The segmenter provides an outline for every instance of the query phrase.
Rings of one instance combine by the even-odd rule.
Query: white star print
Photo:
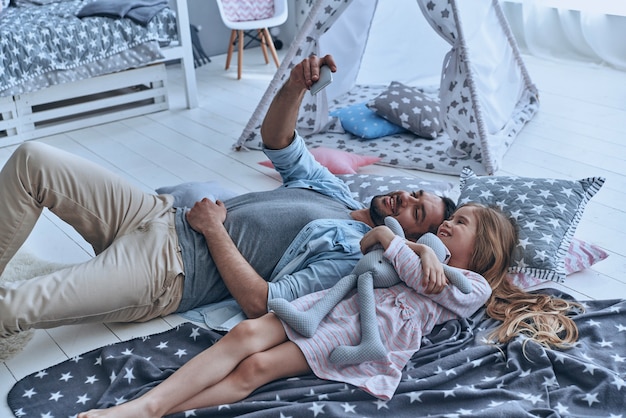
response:
[[[125,368],[126,372],[125,376],[124,374],[124,379],[128,379],[128,383],[130,384],[132,380],[136,379],[135,378],[133,374],[133,368]]]
[[[376,406],[376,410],[383,409],[381,408],[389,409],[389,407],[387,405],[387,401],[384,401],[380,399],[377,399],[374,403]]]
[[[157,349],[164,349],[168,347],[168,342],[160,342],[159,345],[156,346]]]
[[[196,415],[195,410],[196,409],[192,410],[185,411],[185,417],[197,416]]]
[[[596,393],[587,393],[582,399],[587,401],[589,406],[590,406],[594,403],[599,403],[598,399],[597,398],[598,394]]]
[[[526,194],[519,194],[516,200],[520,201],[522,204],[526,202],[527,199],[528,201],[528,195]]]
[[[455,396],[454,390],[444,390],[444,398],[450,397],[455,397],[456,395]]]
[[[599,368],[590,363],[588,363],[584,368],[583,372],[586,373],[590,373],[588,374],[594,375],[595,370],[596,370]]]
[[[626,386],[626,381],[620,377],[618,376],[614,376],[614,380],[610,383],[615,386],[616,386],[618,390],[621,390],[622,387]]]
[[[555,407],[556,410],[561,414],[567,414],[569,411],[568,407],[564,405],[562,405],[559,401]]]
[[[611,341],[606,341],[605,339],[601,339],[603,340],[598,343],[601,347],[613,347],[613,342]]]
[[[416,401],[421,403],[422,402],[421,398],[421,394],[424,393],[420,391],[418,392],[411,392],[405,395],[410,397],[410,403],[412,403]],[[382,409],[380,408],[384,407],[388,410],[387,401],[386,401],[379,400],[375,402],[377,405],[377,409]]]
[[[132,355],[133,353],[133,349],[130,349],[128,348],[124,350],[121,354],[122,355]]]
[[[324,413],[323,408],[324,410],[324,405],[322,404],[318,404],[315,402],[313,402],[313,405],[309,408],[308,409],[312,411],[314,415],[314,417],[317,417],[318,414],[323,413]]]
[[[95,375],[93,375],[86,378],[85,384],[92,384],[100,380],[98,379],[97,379]]]
[[[570,188],[562,188],[561,193],[565,194],[569,199],[572,196],[573,192],[574,191]]]
[[[626,361],[626,358],[622,357],[618,354],[615,354],[611,356],[615,362],[622,362]]]
[[[38,393],[34,391],[34,388],[33,388],[26,390],[22,397],[26,397],[30,399],[33,396],[37,394]]]
[[[84,405],[86,404],[86,402],[90,400],[86,393],[81,396],[79,396],[77,402],[75,403],[80,403]]]
[[[178,349],[174,355],[178,356],[180,359],[183,356],[187,355],[187,351],[184,349]]]
[[[199,329],[201,328],[197,327],[199,328],[193,328],[191,333],[190,338],[193,338],[195,342],[197,338],[198,337],[200,336]]]
[[[547,388],[552,387],[559,387],[556,377],[552,377],[548,378],[549,377],[544,377],[544,379],[543,386]]]
[[[48,374],[46,370],[42,370],[38,372],[35,376],[40,379],[44,377]]]
[[[344,409],[344,413],[353,412],[351,413],[356,413],[355,409],[356,405],[352,405],[347,403],[340,404],[342,405],[340,406]]]
[[[64,396],[59,392],[55,392],[50,394],[50,398],[47,400],[52,400],[57,401]]]
[[[68,381],[73,378],[73,377],[70,372],[66,373],[63,373],[60,379],[58,380],[63,380],[67,382]]]

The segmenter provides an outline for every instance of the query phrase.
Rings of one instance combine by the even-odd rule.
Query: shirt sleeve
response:
[[[268,300],[276,298],[282,298],[291,301],[307,294],[311,293],[332,287],[337,281],[351,272],[354,266],[353,264],[337,260],[328,259],[310,264],[305,268],[290,274],[285,275],[279,279],[269,282]]]
[[[423,275],[422,270],[421,259],[405,242],[401,237],[395,237],[385,252],[384,255],[394,266],[401,280],[408,286],[420,294],[445,307],[461,317],[466,317],[471,315],[486,302],[491,294],[491,288],[488,282],[481,275],[471,271],[465,270],[463,272],[472,284],[472,290],[469,294],[465,294],[453,285],[447,286],[441,293],[435,294],[425,292],[425,287],[422,280]]]
[[[295,137],[291,144],[284,148],[278,150],[263,148],[263,151],[272,162],[276,170],[281,176],[284,184],[288,184],[294,181],[300,181],[304,179],[311,180],[321,180],[336,181],[334,175],[318,162],[308,150],[303,138],[295,131]]]

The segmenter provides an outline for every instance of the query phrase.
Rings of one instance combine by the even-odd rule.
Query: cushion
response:
[[[405,129],[377,115],[375,111],[367,107],[365,103],[361,103],[335,110],[330,112],[330,116],[336,117],[340,119],[342,126],[344,130],[364,139],[373,139],[406,131]]]
[[[210,181],[206,182],[189,182],[171,186],[160,187],[155,190],[157,194],[171,194],[174,198],[174,207],[186,207],[191,208],[196,202],[201,200],[206,197],[214,201],[219,200],[225,200],[238,194],[223,187],[216,181]]]
[[[461,173],[460,182],[461,191],[458,203],[462,204],[471,201],[498,206],[516,220],[519,228],[519,242],[514,252],[509,272],[514,273],[522,272],[539,279],[563,282],[566,275],[565,258],[570,246],[575,231],[582,216],[587,203],[594,196],[606,180],[601,177],[594,177],[578,180],[545,179],[508,176],[498,177],[487,176],[483,177],[476,176],[472,170],[466,167]]]
[[[226,16],[230,21],[239,22],[248,21],[252,21],[270,18],[274,16],[274,0],[222,0],[223,9]]]
[[[328,168],[331,173],[336,174],[356,174],[357,170],[361,167],[373,164],[381,160],[381,157],[365,156],[344,151],[322,147],[312,148],[309,150],[314,157],[319,163]],[[268,160],[258,163],[267,167],[273,168],[273,164]]]
[[[352,192],[353,198],[368,206],[374,196],[378,195],[382,195],[395,190],[404,190],[408,191],[417,190],[424,190],[440,196],[449,196],[453,187],[452,183],[441,181],[435,181],[427,180],[415,177],[392,175],[385,176],[373,174],[350,174],[348,175],[338,175],[348,186]]]
[[[440,134],[442,130],[440,119],[440,109],[439,100],[437,96],[427,94],[418,88],[407,86],[394,80],[379,96],[367,103],[368,107],[387,120],[408,130],[421,137],[432,139],[437,138]]]
[[[565,271],[567,276],[590,267],[600,261],[604,260],[608,255],[604,250],[597,246],[576,238],[573,238],[565,259]],[[545,282],[528,274],[522,273],[509,273],[509,279],[515,284],[524,289],[540,284]]]

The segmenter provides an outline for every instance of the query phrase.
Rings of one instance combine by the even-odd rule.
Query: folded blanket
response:
[[[114,18],[127,18],[131,19],[137,23],[145,26],[160,11],[167,6],[168,0],[97,0],[87,4],[77,12],[77,17],[81,18],[93,16],[98,16]]]

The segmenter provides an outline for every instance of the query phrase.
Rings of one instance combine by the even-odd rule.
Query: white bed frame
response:
[[[198,101],[192,49],[187,0],[174,0],[179,42],[162,49],[164,59],[146,66],[78,81],[70,84],[56,85],[34,92],[0,98],[0,147],[12,145],[25,141],[72,130],[168,109],[167,74],[165,67],[166,62],[180,61],[183,78],[187,108],[197,107]]]

